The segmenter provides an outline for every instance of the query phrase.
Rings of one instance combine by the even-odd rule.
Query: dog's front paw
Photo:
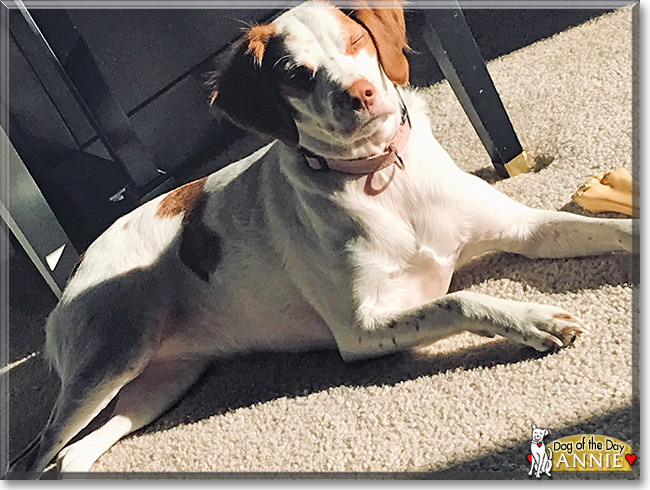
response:
[[[517,319],[519,324],[521,338],[521,342],[543,352],[552,351],[571,345],[577,337],[589,329],[579,318],[560,308],[551,305],[531,304],[522,304],[522,311]]]

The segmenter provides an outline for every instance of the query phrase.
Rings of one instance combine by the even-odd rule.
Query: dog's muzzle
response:
[[[396,134],[386,147],[385,152],[366,158],[347,160],[332,159],[317,155],[305,148],[300,148],[307,162],[312,169],[319,170],[331,170],[354,175],[368,175],[365,188],[366,193],[375,195],[386,189],[390,181],[378,190],[372,189],[371,183],[374,173],[394,164],[404,171],[405,165],[400,152],[406,147],[411,129],[411,123],[406,106],[402,99],[401,104],[402,119]]]

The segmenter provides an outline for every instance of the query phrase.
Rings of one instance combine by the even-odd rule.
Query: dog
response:
[[[363,2],[345,11],[323,1],[313,0],[287,11],[268,24],[251,26],[233,45],[225,67],[209,81],[211,106],[240,126],[276,139],[243,160],[152,200],[114,222],[83,254],[46,326],[46,353],[61,378],[61,390],[45,429],[10,465],[9,472],[42,472],[55,457],[60,472],[84,472],[119,439],[154,420],[192,386],[212,359],[255,351],[304,351],[323,348],[337,349],[345,361],[370,358],[432,342],[461,331],[506,338],[546,353],[571,344],[587,327],[576,316],[555,306],[510,301],[465,291],[447,293],[454,270],[485,252],[502,251],[539,259],[633,251],[632,220],[590,218],[563,212],[535,210],[511,200],[477,177],[461,171],[433,137],[421,95],[410,87],[404,14],[396,1],[375,9]],[[66,444],[117,396],[113,415],[103,426],[66,448]]]
[[[548,429],[540,429],[533,423],[532,428],[531,459],[531,467],[528,474],[531,477],[534,471],[536,478],[540,478],[540,473],[544,473],[550,477],[551,475],[550,471],[552,467],[552,453],[551,449],[546,447],[542,439],[549,434]],[[548,449],[548,454],[545,450]]]

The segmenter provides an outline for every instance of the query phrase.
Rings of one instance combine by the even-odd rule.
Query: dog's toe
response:
[[[581,329],[571,326],[562,329],[561,336],[562,342],[564,346],[569,345],[573,343],[576,339],[582,333]]]
[[[578,318],[567,313],[553,314],[553,334],[562,341],[562,346],[570,345],[584,332],[588,332],[590,329]]]
[[[522,330],[524,343],[542,352],[553,352],[573,344],[578,337],[590,329],[578,317],[552,305],[528,305]]]

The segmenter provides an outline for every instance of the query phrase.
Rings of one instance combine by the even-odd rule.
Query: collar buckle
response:
[[[388,151],[394,154],[396,158],[395,164],[402,170],[406,169],[405,168],[405,164],[402,158],[400,153],[394,143],[391,142],[388,147]]]

